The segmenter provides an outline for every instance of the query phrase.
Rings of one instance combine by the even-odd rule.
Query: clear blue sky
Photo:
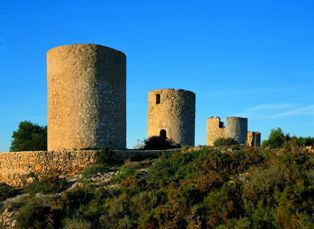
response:
[[[10,144],[12,132],[21,120],[29,120],[46,126],[47,104],[46,65],[45,55],[47,50],[55,46],[74,43],[95,43],[111,47],[123,51],[127,56],[127,136],[128,148],[137,144],[137,140],[146,137],[147,92],[157,88],[181,88],[194,91],[197,96],[196,135],[196,144],[205,144],[206,134],[206,119],[210,116],[222,116],[241,115],[249,118],[249,129],[261,131],[265,139],[272,128],[279,127],[293,135],[314,136],[314,0],[180,0],[132,1],[128,0],[96,1],[63,0],[43,1],[1,0],[0,5],[0,151],[7,151]]]

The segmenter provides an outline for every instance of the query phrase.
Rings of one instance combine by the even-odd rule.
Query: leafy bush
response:
[[[314,138],[310,137],[299,137],[293,136],[289,141],[290,144],[294,144],[300,146],[314,146]]]
[[[123,167],[120,167],[118,171],[118,175],[116,177],[115,175],[115,180],[118,181],[120,181],[126,178],[131,175],[135,174],[135,170],[126,166],[121,166]]]
[[[232,138],[217,138],[219,139],[215,140],[214,145],[216,147],[226,147],[230,146],[239,145],[239,143],[235,140]]]
[[[64,196],[62,197],[64,202],[66,205],[68,211],[75,209],[75,210],[79,208],[80,206],[88,204],[95,196],[95,194],[91,189],[82,187],[78,187],[69,191],[65,192]]]
[[[168,149],[179,148],[181,147],[180,144],[175,143],[172,141],[159,136],[153,136],[149,138],[145,140],[144,139],[144,144],[143,149],[146,150],[151,150]]]
[[[65,216],[68,218],[78,218],[82,220],[84,224],[89,223],[93,229],[95,225],[99,225],[100,212],[104,210],[101,205],[101,201],[105,201],[102,198],[106,197],[106,192],[99,192],[91,188],[87,187],[77,187],[64,193],[62,198],[64,209]]]
[[[75,219],[77,218],[72,219],[68,219],[68,218],[64,220],[64,225],[63,229],[90,229],[91,227],[91,223],[87,221],[80,219]]]
[[[19,209],[18,214],[16,218],[18,228],[60,228],[60,220],[62,217],[62,212],[59,206],[57,206],[50,202],[46,199],[38,198],[34,198],[36,199],[31,199],[24,205]]]
[[[107,165],[101,164],[94,164],[87,166],[82,173],[85,177],[89,178],[93,176],[94,175],[99,174],[97,173],[103,174],[109,171],[109,169]]]
[[[86,177],[91,177],[96,174],[100,173],[102,174],[107,172],[110,171],[110,167],[114,166],[118,166],[122,164],[124,160],[114,151],[108,148],[104,148],[104,149],[97,150],[95,155],[96,163],[88,166],[84,169],[83,174]]]
[[[32,194],[39,193],[45,194],[50,193],[58,193],[64,191],[69,185],[65,178],[59,178],[56,176],[47,176],[49,177],[44,177],[39,180],[37,180],[30,184],[24,188],[24,192]]]
[[[270,134],[267,140],[264,140],[262,145],[265,147],[274,148],[281,148],[285,146],[287,147],[296,146],[300,147],[309,146],[314,146],[314,138],[312,137],[302,137],[290,136],[289,134],[285,134],[281,128],[276,128],[278,129],[272,129]]]
[[[32,224],[27,218],[34,219],[34,215],[43,220],[41,227],[54,226],[63,222],[63,226],[73,227],[100,228],[313,228],[314,202],[314,155],[310,153],[304,148],[296,146],[278,149],[268,148],[250,148],[238,146],[231,149],[207,147],[194,151],[186,148],[180,151],[166,152],[153,163],[149,170],[138,171],[128,163],[120,168],[120,173],[112,186],[98,186],[94,183],[75,188],[62,193],[58,200],[47,199],[35,204],[27,204],[21,208],[24,216],[21,228],[34,228],[36,220]],[[48,221],[42,217],[48,217]]]
[[[117,165],[119,165],[123,163],[123,159],[120,157],[119,157],[118,153],[108,148],[105,148],[97,151],[95,156],[96,158],[96,164]]]
[[[18,130],[14,131],[13,130],[12,140],[11,144],[10,151],[30,151],[43,150],[47,150],[47,126],[43,127],[28,121],[23,121],[19,123],[19,125]]]
[[[270,134],[267,140],[264,140],[262,145],[265,147],[278,148],[282,147],[290,138],[289,135],[285,135],[282,130],[282,129],[278,127],[277,129],[272,129]]]

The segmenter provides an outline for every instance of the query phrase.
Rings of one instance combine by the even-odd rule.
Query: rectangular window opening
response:
[[[156,94],[156,104],[160,104],[160,94]]]

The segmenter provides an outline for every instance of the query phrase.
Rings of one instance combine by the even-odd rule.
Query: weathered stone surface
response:
[[[172,139],[173,141],[182,145],[194,146],[195,136],[195,100],[196,98],[195,93],[186,90],[164,89],[158,89],[150,92],[148,96],[148,137],[155,136],[159,136],[162,134],[161,131],[164,130],[167,138]]]
[[[71,158],[71,151],[62,151],[58,152],[54,151],[41,151],[19,152],[14,152],[0,153],[0,182],[3,182],[13,186],[19,187],[24,185],[29,181],[28,176],[33,173],[39,176],[58,175],[72,175],[76,174],[89,164],[95,162],[95,151],[89,150],[84,150],[80,151],[75,151],[75,153]]]
[[[262,133],[258,132],[249,131],[247,134],[247,145],[253,147],[259,147],[261,144],[261,134]]]
[[[247,139],[248,125],[248,120],[247,118],[235,117],[227,117],[226,120],[227,125],[226,126],[225,133],[225,137],[228,138],[232,138],[236,140],[239,144],[245,144]]]
[[[93,148],[98,148],[107,146],[116,149],[124,149],[126,146],[126,56],[121,52],[113,49],[98,45],[84,44],[70,45],[57,47],[48,51],[47,56],[48,101],[48,150],[67,150]]]
[[[40,177],[53,175],[62,177],[69,176],[73,176],[78,174],[87,166],[96,162],[95,157],[97,150],[74,150],[68,151],[44,151],[6,152],[0,153],[0,181],[16,187],[21,187],[33,181],[29,176],[33,174],[40,178]],[[171,152],[174,150],[116,150],[115,152],[117,156],[125,160],[141,160],[147,158],[154,158],[159,156],[164,152]]]
[[[222,123],[219,117],[212,117],[207,119],[207,136],[206,140],[207,145],[212,146],[213,146],[215,141],[220,138],[224,138],[225,129],[224,126],[223,121]]]
[[[246,118],[234,117],[228,117],[227,116],[226,121],[227,124],[225,128],[223,121],[222,123],[219,117],[210,117],[207,121],[207,145],[212,146],[213,146],[214,142],[219,138],[232,138],[238,142],[240,144],[245,144],[247,139],[248,125],[248,119]]]

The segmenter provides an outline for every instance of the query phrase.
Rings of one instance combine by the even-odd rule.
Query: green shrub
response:
[[[179,148],[182,146],[179,144],[175,143],[172,141],[159,136],[153,136],[149,138],[145,140],[144,139],[144,144],[143,149],[146,150],[151,150],[168,149]]]
[[[289,143],[291,144],[295,144],[295,145],[303,147],[306,146],[312,146],[313,148],[314,144],[314,138],[310,137],[299,137],[293,136],[293,138],[292,136],[290,140],[289,138]]]
[[[222,224],[217,227],[217,229],[245,229],[252,228],[250,220],[246,217],[245,217],[237,219],[235,218],[233,218],[229,219]],[[258,226],[257,228],[259,228]]]
[[[44,177],[39,180],[37,180],[30,184],[24,188],[23,192],[32,194],[39,193],[45,194],[50,193],[57,193],[61,192],[65,190],[69,187],[69,185],[65,178],[60,178],[56,176],[50,176],[48,177]]]
[[[76,188],[71,190],[64,193],[64,194],[62,197],[67,209],[69,212],[79,208],[79,207],[83,205],[87,205],[94,197],[95,199],[95,192],[89,188],[79,187]]]
[[[282,129],[278,127],[277,129],[272,129],[270,134],[267,140],[264,140],[262,144],[264,147],[279,148],[283,146],[284,146],[285,143],[290,140],[290,136],[283,133]]]
[[[96,164],[117,165],[119,165],[123,163],[123,159],[120,157],[119,157],[118,153],[108,148],[103,148],[105,149],[97,150],[95,157],[96,159]]]
[[[92,164],[86,167],[82,173],[85,177],[91,177],[96,174],[100,173],[102,174],[107,172],[110,171],[111,167],[113,166],[117,166],[121,165],[124,161],[118,154],[118,153],[108,148],[104,148],[96,151],[95,158],[96,161],[95,164]]]
[[[312,137],[302,137],[290,136],[289,134],[285,134],[282,129],[278,127],[277,129],[272,129],[268,139],[264,140],[262,145],[265,147],[275,148],[276,149],[281,148],[285,146],[289,147],[290,146],[296,146],[301,147],[310,146],[314,146],[314,138]]]
[[[60,220],[62,217],[62,213],[61,209],[53,205],[46,199],[38,198],[30,199],[30,200],[18,210],[18,214],[16,218],[17,222],[18,228],[59,228],[60,226]]]
[[[20,206],[22,220],[19,219],[19,228],[57,228],[61,221],[64,228],[314,228],[313,218],[314,212],[314,184],[313,180],[314,156],[303,148],[290,146],[279,149],[263,148],[232,147],[232,149],[207,147],[196,151],[185,150],[166,152],[153,163],[149,170],[136,171],[141,168],[138,164],[134,165],[130,162],[121,167],[114,185],[106,186],[99,186],[94,183],[85,183],[54,197],[58,200],[51,200],[51,194],[35,204],[31,202]]]
[[[193,209],[193,218],[199,217],[203,225],[211,228],[216,227],[231,218],[240,216],[242,212],[241,195],[241,184],[237,183],[225,183],[220,190],[214,190],[209,193],[208,194],[201,203],[197,204]]]
[[[312,137],[300,137],[296,139],[298,140],[297,141],[300,146],[314,146],[314,138]]]
[[[133,224],[139,216],[137,211],[134,205],[131,201],[130,203],[129,196],[125,193],[118,198],[114,198],[107,201],[105,207],[106,211],[100,218],[101,229],[102,228],[135,228],[137,227]]]
[[[99,173],[103,174],[109,171],[109,169],[107,165],[101,164],[94,164],[90,165],[84,169],[82,173],[85,177],[89,178]]]
[[[91,227],[91,223],[82,219],[72,218],[71,219],[67,218],[64,221],[63,226],[64,224],[63,229],[89,229],[93,228]]]
[[[28,121],[23,121],[19,123],[19,125],[18,130],[14,131],[13,132],[11,145],[10,147],[10,151],[30,151],[47,150],[47,126],[43,127]]]
[[[226,147],[230,146],[239,145],[239,143],[235,140],[232,138],[217,138],[219,139],[215,140],[214,145],[216,147]]]
[[[287,186],[278,200],[279,200],[278,206],[274,214],[275,222],[282,228],[313,228],[314,224],[313,219],[313,215],[314,195],[313,197],[314,190],[314,186],[305,186],[300,184],[293,185]],[[302,212],[304,214],[299,214]]]
[[[120,181],[125,179],[129,176],[135,174],[135,170],[126,166],[123,166],[119,168],[118,173],[115,177],[114,180],[116,181]]]

